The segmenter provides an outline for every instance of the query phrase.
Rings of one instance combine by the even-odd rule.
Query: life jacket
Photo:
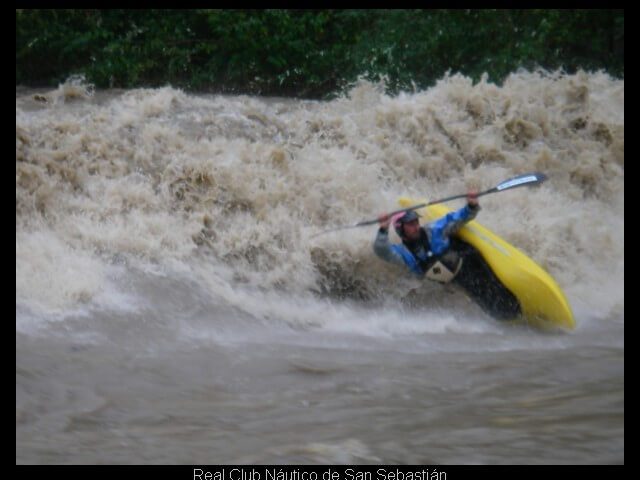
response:
[[[417,241],[410,243],[403,241],[403,244],[394,244],[390,246],[395,252],[401,256],[405,263],[412,272],[420,276],[425,276],[430,279],[442,283],[448,283],[453,280],[459,271],[462,265],[462,258],[454,249],[449,249],[439,255],[435,255],[432,250],[426,233],[422,227],[420,230],[420,237]]]

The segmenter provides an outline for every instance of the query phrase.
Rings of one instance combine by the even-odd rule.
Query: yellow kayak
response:
[[[500,281],[518,300],[523,316],[527,322],[540,328],[557,327],[569,330],[575,328],[575,320],[570,306],[563,292],[556,282],[543,268],[522,252],[492,232],[475,221],[470,221],[458,231],[455,235],[478,250],[486,262]],[[417,210],[423,221],[433,221],[449,213],[451,209],[442,204],[436,204]],[[424,200],[417,200],[403,197],[398,200],[402,208],[428,202]]]

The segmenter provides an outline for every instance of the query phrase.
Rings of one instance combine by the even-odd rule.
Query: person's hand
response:
[[[474,190],[470,190],[467,194],[467,204],[472,208],[476,208],[479,206],[478,197],[478,192]]]
[[[388,229],[390,222],[391,218],[387,213],[383,213],[378,216],[379,227],[384,229]]]

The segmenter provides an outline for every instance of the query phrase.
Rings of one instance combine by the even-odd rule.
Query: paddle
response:
[[[489,194],[500,192],[514,188],[528,185],[531,186],[539,184],[548,179],[545,174],[538,172],[534,172],[517,176],[504,181],[492,188],[478,193],[478,197]],[[396,214],[425,207],[431,205],[441,203],[460,198],[466,198],[467,193],[452,196],[441,199],[428,202],[397,210],[386,214],[390,217]],[[341,226],[328,230],[323,231],[313,235],[313,237],[323,234],[345,229],[353,228],[375,224],[380,221],[377,219],[364,221],[351,225]]]

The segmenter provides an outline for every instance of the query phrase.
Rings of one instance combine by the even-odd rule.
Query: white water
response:
[[[624,460],[624,83],[599,73],[570,75],[540,73],[513,73],[502,87],[457,76],[444,78],[430,90],[388,98],[377,84],[361,83],[345,98],[327,102],[196,95],[173,89],[98,91],[75,79],[53,92],[16,89],[16,463],[287,463],[619,463]],[[578,328],[569,334],[549,334],[494,322],[459,292],[414,280],[376,258],[371,249],[375,226],[313,237],[320,230],[365,219],[395,208],[398,196],[437,198],[476,188],[486,189],[513,175],[538,170],[550,176],[545,184],[482,197],[479,221],[530,255],[556,278],[574,309]]]

